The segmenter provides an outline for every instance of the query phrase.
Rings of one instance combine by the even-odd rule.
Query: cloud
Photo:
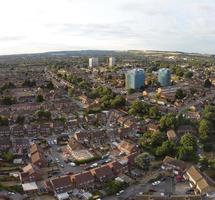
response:
[[[50,24],[44,25],[48,28],[52,28],[55,31],[65,35],[76,36],[88,37],[95,38],[102,38],[106,39],[111,38],[120,38],[124,37],[131,38],[139,36],[132,29],[128,24],[130,23],[126,22],[123,22],[121,23],[106,23],[98,24],[100,23],[94,24],[96,23],[82,24],[69,23],[61,24]]]
[[[26,36],[0,36],[0,41],[3,42],[18,41],[23,40],[27,38]]]

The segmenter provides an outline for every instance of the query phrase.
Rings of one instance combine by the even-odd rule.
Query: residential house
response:
[[[185,162],[169,156],[166,156],[163,161],[162,168],[166,170],[173,170],[174,173],[177,174],[183,173],[188,166],[189,165]]]
[[[43,167],[47,166],[47,161],[45,157],[44,153],[40,147],[36,144],[33,144],[30,149],[31,156],[31,160],[32,164],[37,166],[39,167]]]
[[[26,131],[29,136],[37,136],[39,132],[39,124],[35,124],[31,123],[33,124],[26,124],[25,127]]]
[[[40,170],[37,166],[30,164],[29,164],[23,168],[23,172],[21,172],[19,176],[22,183],[33,182],[33,181],[37,181],[41,180],[42,175]]]
[[[50,135],[52,131],[51,128],[51,123],[42,123],[44,124],[40,124],[40,134],[43,135]]]
[[[196,193],[205,194],[210,194],[211,196],[212,192],[214,196],[215,194],[215,188],[210,185],[208,180],[207,179],[195,166],[191,166],[191,167],[187,169],[185,176],[190,182],[191,186],[196,189]]]
[[[95,176],[96,180],[102,183],[102,182],[106,182],[108,180],[113,178],[114,176],[112,169],[107,165],[106,165],[99,167],[91,170],[91,173]]]
[[[12,125],[11,128],[11,133],[13,136],[22,137],[25,135],[26,131],[23,125],[15,124],[16,125]]]
[[[2,137],[0,140],[0,152],[7,151],[8,150],[12,147],[12,143],[10,139],[10,137]]]
[[[127,161],[126,163],[121,160],[119,161],[114,161],[108,164],[111,169],[112,169],[113,173],[117,176],[128,172],[128,170]]]
[[[127,140],[123,140],[118,144],[117,148],[122,152],[123,152],[128,155],[137,151],[137,149],[136,145]]]
[[[167,137],[169,141],[173,141],[173,142],[177,140],[177,136],[174,130],[168,130],[167,133]]]
[[[93,188],[95,180],[95,178],[90,171],[86,171],[88,172],[79,173],[79,174],[72,175],[72,179],[74,183],[74,187],[77,188],[82,189],[86,189]]]
[[[50,181],[45,182],[45,185],[47,189],[47,190],[51,191],[49,190],[56,192],[54,193],[58,194],[69,191],[69,190],[73,189],[73,184],[72,180],[70,176],[60,176],[62,177],[58,177],[48,180]]]
[[[0,137],[10,136],[11,133],[10,128],[9,126],[0,126]]]

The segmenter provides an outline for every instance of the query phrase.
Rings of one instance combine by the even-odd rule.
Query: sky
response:
[[[0,0],[0,54],[34,53],[38,52],[93,49],[100,50],[175,50],[179,51],[207,53],[215,54],[215,0]]]

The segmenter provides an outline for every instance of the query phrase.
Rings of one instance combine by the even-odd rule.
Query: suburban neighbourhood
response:
[[[66,54],[51,54],[38,57],[33,54],[25,57],[17,56],[0,57],[0,199],[64,200],[69,199],[97,200],[101,199],[108,200],[161,200],[205,200],[215,199],[215,56],[182,53],[178,52],[136,51],[119,52],[93,51],[85,52],[80,51]]]

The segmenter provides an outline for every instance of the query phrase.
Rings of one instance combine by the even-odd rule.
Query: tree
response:
[[[161,117],[160,122],[160,126],[162,130],[166,130],[171,128],[172,129],[176,128],[177,122],[176,117],[172,114],[168,114],[166,115]]]
[[[134,101],[130,107],[129,112],[129,114],[135,115],[139,115],[142,116],[148,114],[150,106],[146,103],[141,101]]]
[[[69,88],[68,91],[68,95],[69,97],[73,97],[74,93],[74,89],[73,88]]]
[[[187,133],[183,135],[180,140],[180,144],[185,147],[191,146],[191,148],[192,146],[194,150],[197,149],[197,143],[196,139],[192,134],[188,133]]]
[[[8,118],[0,116],[0,126],[8,126],[9,125],[9,121]]]
[[[54,85],[53,85],[52,81],[49,81],[47,85],[46,86],[47,89],[53,90],[54,89]]]
[[[186,95],[183,91],[182,89],[178,89],[176,92],[175,97],[177,99],[183,99]]]
[[[36,86],[36,82],[37,81],[33,80],[26,79],[22,85],[24,86],[31,87]]]
[[[177,156],[179,160],[190,161],[194,160],[195,157],[196,159],[196,152],[193,148],[192,146],[186,146],[188,147],[184,146],[180,146],[178,149]]]
[[[2,153],[1,157],[2,155],[2,157],[5,161],[10,162],[13,160],[14,156],[11,152],[6,152]]]
[[[6,97],[3,97],[2,101],[1,101],[3,105],[11,105],[15,103],[15,99],[9,96],[4,96]]]
[[[204,83],[204,87],[207,87],[208,88],[212,86],[212,84],[210,80],[208,79],[206,79]]]
[[[145,171],[149,171],[148,170],[150,166],[150,156],[149,154],[145,152],[145,153],[140,154],[136,156],[134,162],[135,160],[135,163],[137,166]]]
[[[211,134],[212,133],[213,125],[210,121],[206,119],[202,119],[199,124],[199,135],[201,140],[206,141]]]
[[[154,153],[156,148],[161,145],[164,140],[165,142],[165,136],[166,138],[165,134],[159,131],[153,133],[149,132],[145,132],[141,138],[140,137],[139,143],[142,148],[151,152]]]
[[[120,95],[117,95],[111,102],[111,106],[114,108],[119,108],[125,106],[126,101],[124,97]]]
[[[164,141],[161,146],[156,149],[156,154],[157,156],[161,156],[163,157],[167,155],[173,155],[171,156],[175,155],[175,152],[176,148],[174,143],[169,141]]]
[[[158,117],[160,116],[158,115],[160,115],[158,110],[157,107],[153,107],[155,106],[151,107],[150,106],[149,113],[150,118],[154,118],[154,119]]]
[[[194,160],[196,157],[197,143],[196,139],[192,134],[188,133],[187,133],[183,135],[180,140],[180,145],[178,149],[177,155],[178,159],[186,161],[190,160]]]
[[[123,186],[124,188],[124,183],[119,181],[111,180],[112,181],[108,181],[105,185],[105,187],[104,187],[108,195],[111,195],[115,194],[121,190],[122,190]]]
[[[16,123],[20,124],[24,124],[25,118],[24,116],[18,115],[17,120],[16,118]]]
[[[193,74],[193,72],[189,71],[185,73],[185,77],[188,78],[192,78]]]
[[[40,103],[44,101],[44,99],[42,95],[38,95],[37,94],[36,101]]]
[[[47,119],[47,120],[51,119],[51,113],[49,111],[41,109],[41,110],[36,111],[36,114],[39,119]]]

